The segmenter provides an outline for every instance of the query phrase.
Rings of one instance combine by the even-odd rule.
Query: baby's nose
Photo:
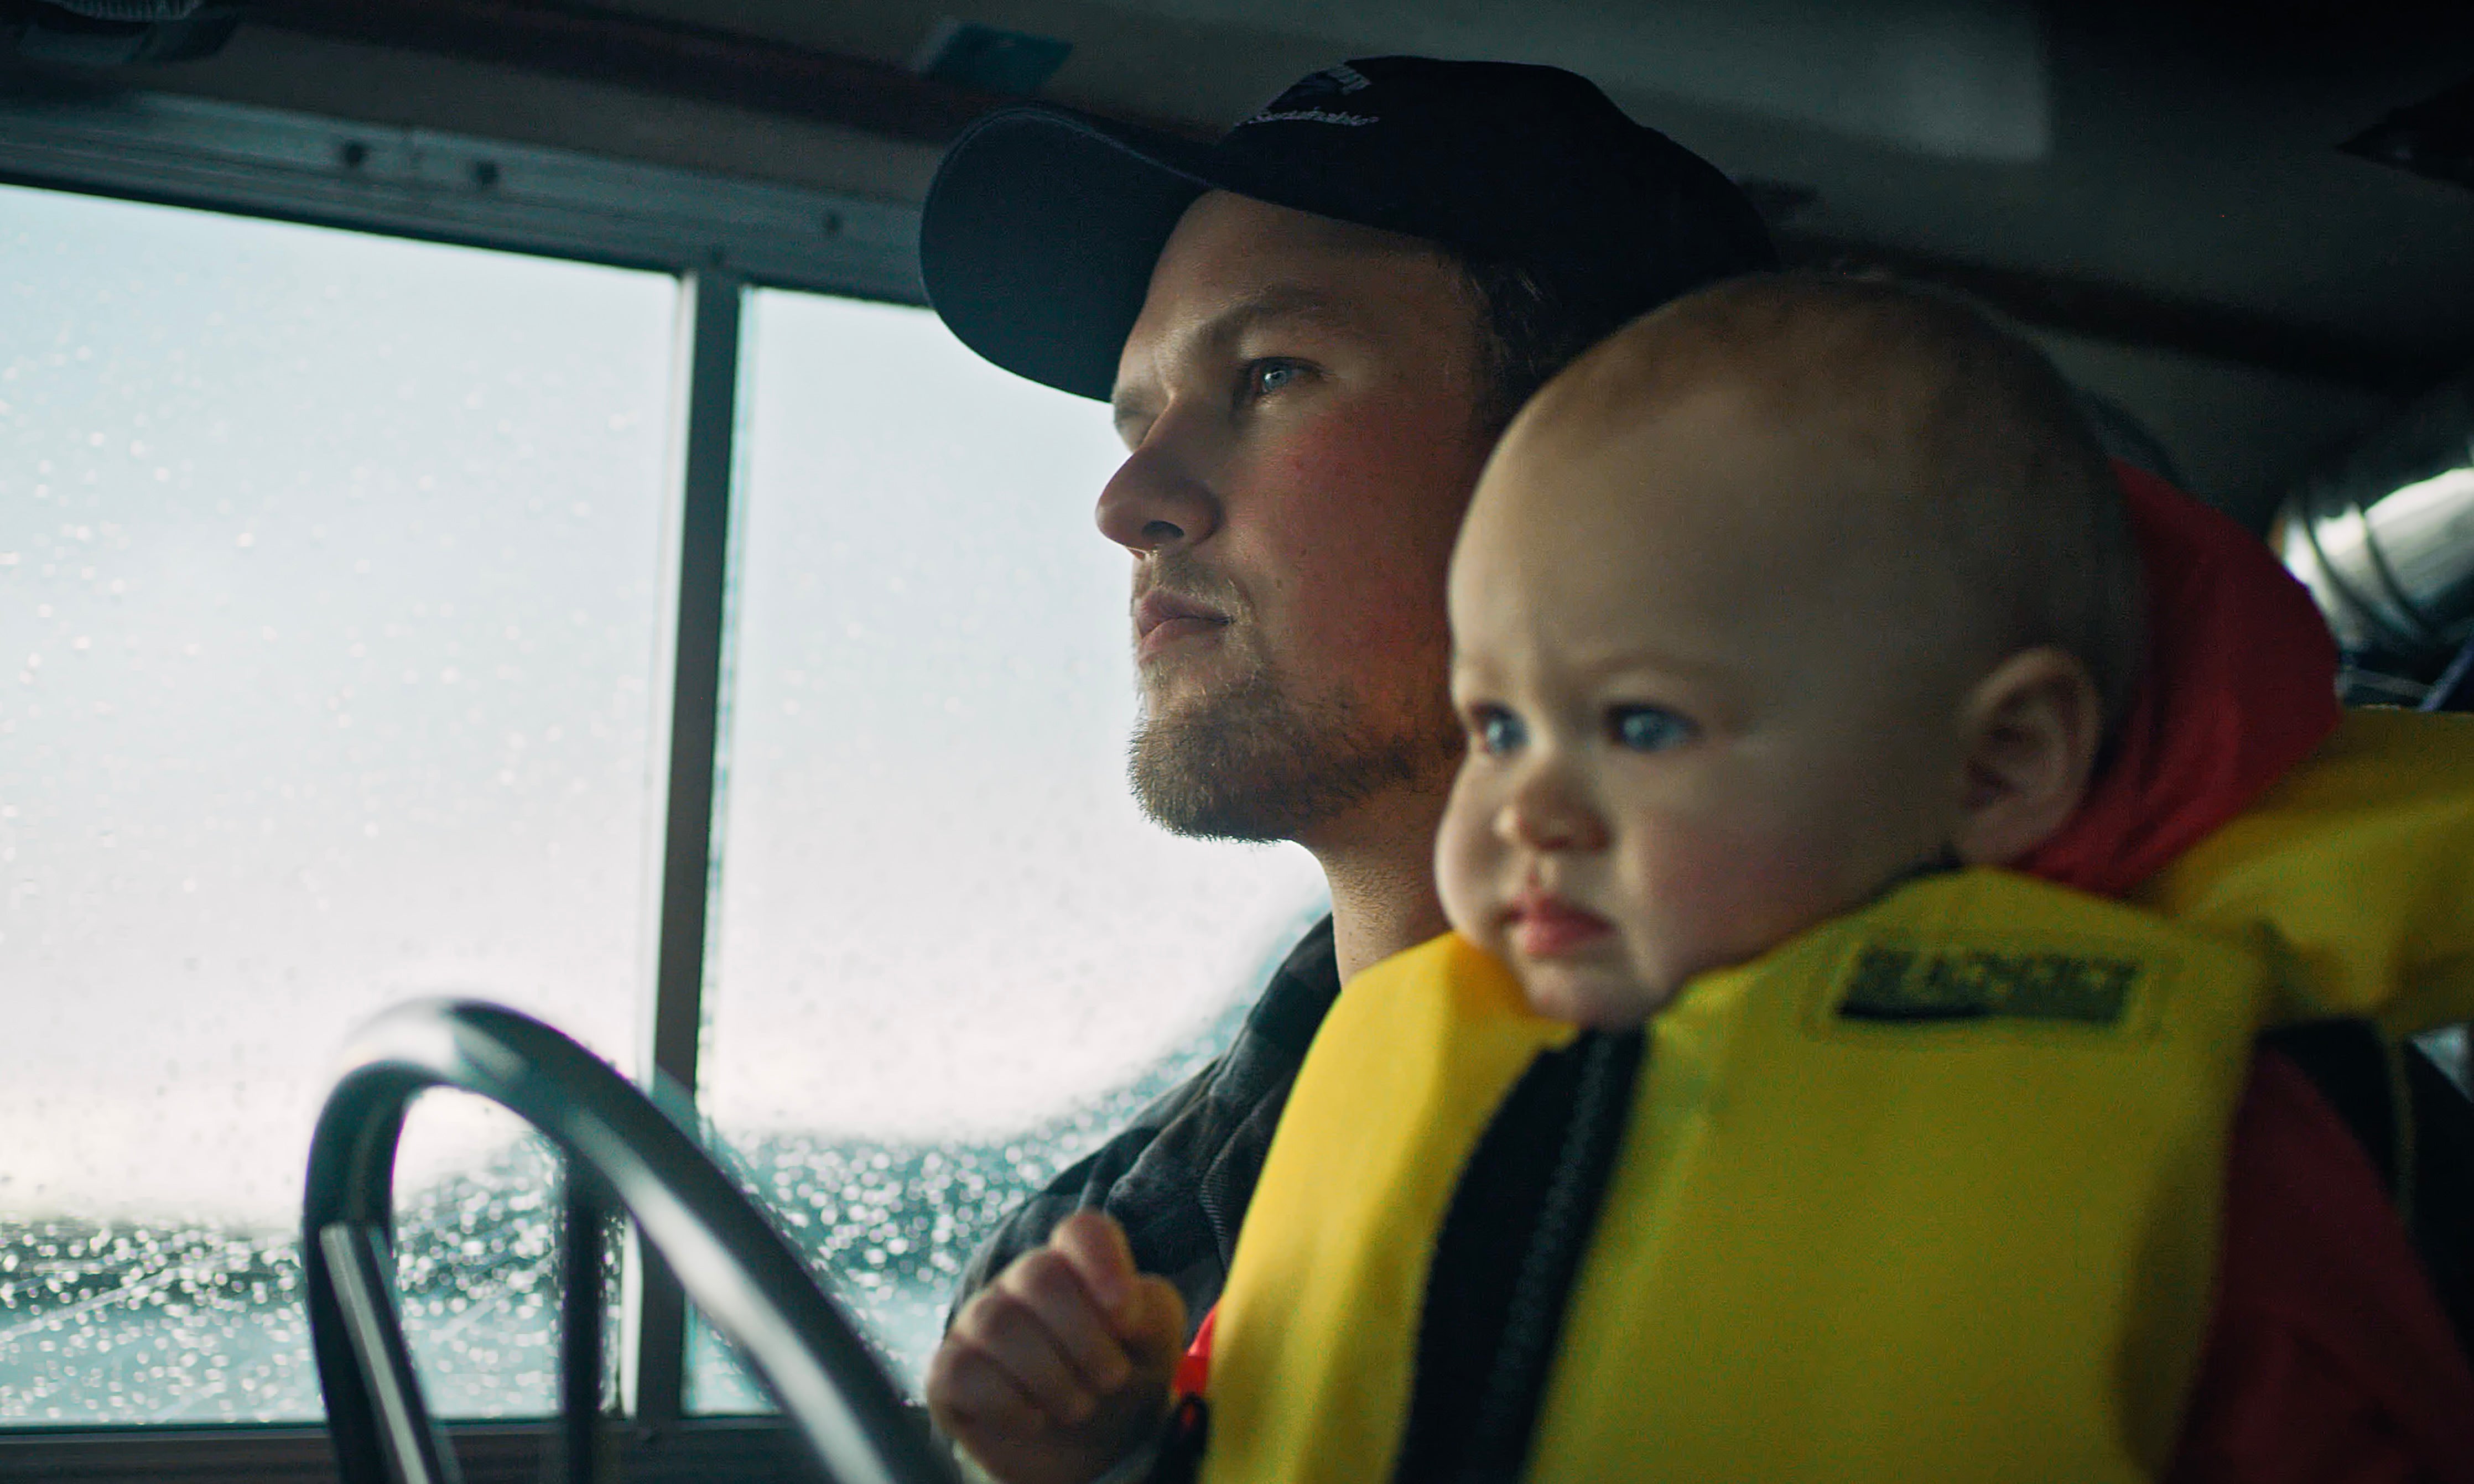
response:
[[[1607,839],[1604,824],[1594,808],[1555,770],[1542,768],[1535,771],[1515,790],[1497,817],[1497,833],[1510,843],[1535,850],[1583,850],[1602,848]]]

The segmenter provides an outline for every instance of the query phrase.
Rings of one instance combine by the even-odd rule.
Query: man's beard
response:
[[[1284,693],[1267,666],[1256,664],[1241,678],[1166,716],[1147,705],[1130,742],[1128,774],[1139,804],[1157,824],[1185,837],[1255,842],[1299,839],[1318,825],[1378,794],[1405,787],[1434,792],[1444,787],[1462,744],[1457,725],[1441,695],[1390,708],[1346,698],[1305,700]]]

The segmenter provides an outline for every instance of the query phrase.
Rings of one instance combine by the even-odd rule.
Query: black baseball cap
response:
[[[961,341],[993,363],[1064,391],[1105,401],[1159,252],[1188,205],[1212,188],[1433,241],[1475,259],[1515,263],[1573,310],[1608,328],[1717,279],[1776,266],[1775,252],[1754,205],[1722,172],[1658,132],[1633,122],[1589,81],[1557,67],[1386,56],[1353,61],[1308,76],[1211,144],[1049,105],[1011,105],[979,118],[951,146],[928,193],[921,225],[921,270],[931,303]]]

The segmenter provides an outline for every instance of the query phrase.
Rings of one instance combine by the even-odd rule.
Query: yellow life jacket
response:
[[[2345,1015],[2375,1019],[2393,1038],[2474,1018],[2474,717],[2372,709],[2349,712],[2332,738],[2252,806],[2132,893],[2129,900],[2194,927],[2235,937],[2265,933],[2279,957],[2279,1022]]]
[[[2360,712],[2301,769],[2142,891],[2138,911],[2001,872],[1971,871],[1920,882],[1740,967],[1702,977],[1657,1018],[1617,1165],[1573,1289],[1530,1455],[1535,1479],[2136,1480],[2167,1463],[2210,1307],[2227,1131],[2259,1028],[2277,1019],[2368,1013],[2400,1032],[2474,1015],[2474,728],[2457,718]],[[1343,992],[1301,1070],[1249,1212],[1216,1324],[1206,1481],[1380,1481],[1391,1473],[1407,1415],[1428,1265],[1460,1174],[1495,1109],[1537,1055],[1576,1034],[1531,1013],[1500,964],[1451,936],[1369,969]]]

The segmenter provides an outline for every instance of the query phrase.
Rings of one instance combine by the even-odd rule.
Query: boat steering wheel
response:
[[[346,1068],[322,1111],[311,1145],[302,1247],[316,1359],[343,1484],[458,1484],[457,1461],[427,1412],[407,1352],[393,1289],[392,1171],[404,1110],[421,1090],[447,1086],[480,1095],[516,1113],[560,1147],[569,1170],[568,1273],[598,1274],[599,1211],[615,1201],[675,1272],[687,1294],[737,1347],[780,1402],[788,1423],[830,1477],[844,1484],[954,1484],[956,1474],[932,1448],[873,1354],[785,1241],[690,1133],[590,1052],[544,1023],[504,1008],[473,1001],[424,1000],[392,1009],[362,1027],[346,1050]],[[570,1279],[563,1313],[561,1381],[570,1484],[590,1484],[601,1379],[599,1282]]]

